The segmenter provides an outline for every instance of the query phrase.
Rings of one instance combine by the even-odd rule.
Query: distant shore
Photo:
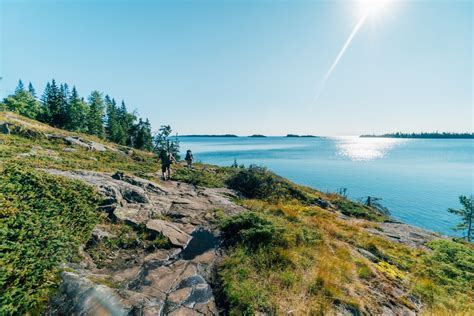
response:
[[[391,133],[379,135],[360,135],[361,138],[401,138],[424,139],[474,139],[474,133],[439,133]]]
[[[241,136],[233,134],[191,134],[189,135],[179,135],[179,137],[217,137],[215,138],[223,137],[244,138],[250,137],[252,138],[256,138],[277,137],[298,138],[320,138],[320,136],[310,135],[287,134],[286,136],[268,136],[261,134],[256,134],[245,136]]]

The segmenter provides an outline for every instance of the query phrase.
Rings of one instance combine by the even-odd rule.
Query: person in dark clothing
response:
[[[193,156],[192,152],[191,150],[187,150],[185,158],[186,163],[187,161],[187,166],[188,168],[192,168],[192,164],[194,159]]]
[[[176,160],[172,154],[164,150],[163,149],[160,153],[162,176],[163,180],[169,180],[171,177],[171,167],[172,163],[176,162]]]

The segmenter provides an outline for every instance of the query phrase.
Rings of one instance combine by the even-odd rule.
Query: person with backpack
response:
[[[177,162],[172,153],[164,150],[160,150],[160,155],[162,175],[163,180],[169,180],[171,177],[171,167],[172,163]]]
[[[185,158],[186,163],[187,161],[187,166],[188,168],[192,168],[193,158],[194,160],[193,155],[191,150],[187,150]]]

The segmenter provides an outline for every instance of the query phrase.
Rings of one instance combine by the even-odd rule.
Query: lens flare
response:
[[[358,21],[352,30],[349,36],[346,40],[329,69],[326,73],[321,83],[316,95],[315,102],[318,100],[328,80],[339,62],[350,45],[355,36],[368,18],[372,19],[376,17],[381,15],[385,11],[386,11],[395,0],[359,0],[358,3],[359,17]]]

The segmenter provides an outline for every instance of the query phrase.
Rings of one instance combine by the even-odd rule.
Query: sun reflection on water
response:
[[[384,138],[363,138],[356,136],[343,136],[331,138],[335,141],[337,150],[337,155],[347,158],[354,161],[368,161],[383,158],[390,149],[407,141],[406,139]]]

